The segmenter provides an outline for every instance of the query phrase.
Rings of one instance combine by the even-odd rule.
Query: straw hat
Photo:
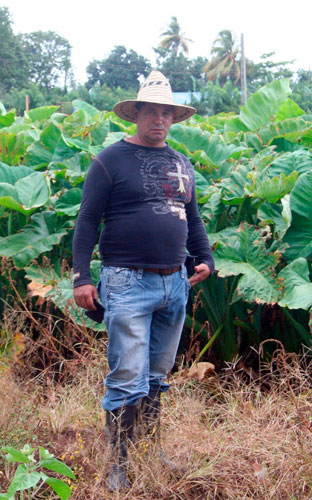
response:
[[[185,120],[191,116],[196,112],[195,108],[186,105],[176,104],[173,100],[172,90],[168,79],[159,71],[152,71],[141,86],[138,92],[136,100],[130,100],[122,101],[116,104],[113,109],[117,116],[129,122],[136,123],[136,117],[135,106],[136,102],[163,104],[172,106],[174,110],[172,123],[176,123]]]

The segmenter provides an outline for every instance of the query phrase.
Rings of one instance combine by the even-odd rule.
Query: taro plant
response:
[[[202,290],[201,300],[204,310],[197,316],[201,323],[208,318],[214,332],[218,330],[217,348],[222,360],[231,360],[246,344],[259,345],[261,341],[271,336],[283,342],[287,350],[299,350],[302,343],[310,347],[312,343],[309,328],[309,316],[312,298],[311,271],[312,240],[311,225],[312,170],[311,141],[311,122],[291,99],[286,99],[288,92],[287,81],[279,81],[267,86],[250,98],[238,117],[230,117],[224,124],[223,137],[225,153],[228,140],[235,143],[239,140],[249,148],[241,150],[239,158],[224,156],[219,165],[196,165],[198,200],[214,251],[218,276],[195,287]],[[187,324],[191,325],[191,318],[187,317]]]
[[[52,476],[47,475],[47,471],[52,471],[67,477],[69,481],[76,479],[74,474],[70,468],[62,462],[58,460],[47,450],[40,446],[39,449],[39,458],[35,459],[35,448],[31,448],[29,445],[25,445],[20,451],[11,446],[6,446],[2,448],[6,453],[5,457],[8,463],[18,463],[14,476],[6,493],[0,493],[0,499],[8,500],[36,498],[37,493],[44,488],[45,485],[49,486],[57,495],[61,500],[65,500],[69,499],[71,492],[70,486],[62,480]]]
[[[239,114],[223,113],[206,119],[195,115],[186,123],[173,125],[168,136],[168,144],[186,155],[194,165],[199,208],[214,250],[217,273],[209,280],[196,287],[195,293],[201,290],[202,308],[197,310],[195,325],[190,301],[186,325],[186,336],[191,328],[201,331],[203,325],[208,320],[215,348],[221,361],[230,360],[271,336],[283,342],[287,350],[300,350],[302,343],[311,347],[311,297],[312,215],[311,211],[312,187],[312,120],[290,97],[289,80],[281,79],[267,85],[251,96]],[[73,303],[70,272],[61,272],[72,265],[71,244],[75,221],[80,206],[83,183],[93,156],[113,142],[135,132],[135,125],[122,121],[112,113],[101,112],[88,104],[76,99],[73,103],[74,112],[68,117],[50,106],[32,110],[20,118],[0,107],[0,183],[0,256],[12,259],[22,298],[30,281],[52,286],[49,297],[63,314],[70,316],[78,324],[95,330],[106,328],[87,321]],[[10,286],[4,273],[0,278],[2,297],[8,300]],[[99,254],[95,248],[92,267],[95,283],[99,274]],[[45,269],[46,256],[54,272],[52,277]],[[208,342],[205,328],[201,335],[201,348]]]

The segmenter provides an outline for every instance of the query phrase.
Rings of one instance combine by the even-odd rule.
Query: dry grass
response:
[[[173,377],[171,390],[163,396],[162,433],[163,447],[168,457],[186,467],[187,471],[183,476],[175,475],[163,465],[157,454],[146,442],[136,447],[132,446],[130,470],[133,485],[128,492],[109,494],[105,489],[104,482],[107,454],[103,430],[104,424],[104,413],[100,405],[103,389],[102,380],[106,367],[104,352],[94,350],[75,373],[75,378],[67,385],[47,384],[41,387],[36,380],[25,384],[15,382],[10,371],[3,372],[0,381],[0,394],[1,444],[22,445],[27,442],[34,446],[43,445],[74,469],[78,479],[71,484],[73,500],[215,500],[312,500],[312,434],[309,424],[312,411],[311,366],[294,357],[283,364],[277,362],[273,373],[268,373],[259,380],[246,384],[239,374],[215,375],[201,382]],[[0,479],[0,489],[4,492],[15,470],[11,466],[4,469]],[[53,498],[46,493],[44,498]]]

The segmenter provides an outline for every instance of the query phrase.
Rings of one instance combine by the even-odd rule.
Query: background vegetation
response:
[[[116,101],[133,97],[137,91],[141,80],[147,75],[151,68],[151,62],[131,49],[117,45],[110,54],[101,60],[91,60],[86,69],[87,81],[82,84],[75,81],[71,63],[71,47],[68,41],[54,32],[38,32],[19,34],[13,32],[9,9],[0,7],[0,99],[8,109],[14,107],[21,116],[25,109],[25,94],[29,95],[31,108],[49,104],[58,104],[79,98],[95,106],[100,110],[110,111]],[[241,102],[240,89],[240,66],[241,58],[240,47],[233,32],[226,30],[220,32],[206,57],[188,58],[188,48],[191,42],[182,31],[177,18],[172,16],[167,29],[161,35],[159,45],[154,48],[156,59],[155,69],[159,69],[169,78],[174,92],[193,92],[192,102],[201,115],[213,115],[220,112],[238,111]],[[273,62],[274,52],[262,55],[261,63],[255,63],[251,60],[246,60],[248,94],[250,95],[267,83],[280,78],[289,78],[295,102],[307,113],[311,111],[312,76],[311,71],[303,68],[294,73],[289,67],[291,61]]]
[[[287,351],[300,352],[302,344],[311,348],[310,317],[312,301],[311,266],[312,239],[310,202],[312,194],[311,115],[306,114],[289,96],[291,91],[288,79],[281,79],[268,84],[252,95],[238,114],[224,113],[206,118],[195,115],[187,123],[172,125],[167,142],[175,149],[184,153],[195,166],[198,203],[213,248],[218,274],[196,288],[189,306],[186,329],[181,349],[206,349],[213,344],[213,353],[218,363],[232,361],[237,356],[251,356],[250,346],[259,347],[264,340],[273,337],[284,344]],[[82,186],[93,156],[113,142],[135,132],[135,125],[122,121],[111,112],[101,111],[81,100],[74,100],[72,104],[75,111],[68,116],[55,106],[35,108],[21,118],[2,107],[0,142],[1,231],[0,248],[3,265],[1,280],[2,312],[5,304],[12,306],[16,298],[24,310],[28,287],[31,294],[41,296],[40,307],[48,295],[56,308],[55,315],[67,316],[83,328],[106,329],[85,320],[80,309],[73,306],[71,275],[73,231],[81,200]],[[96,247],[92,262],[92,270],[95,284],[99,278],[100,258]],[[269,355],[274,346],[266,345],[265,352]],[[196,294],[199,302],[194,302]]]

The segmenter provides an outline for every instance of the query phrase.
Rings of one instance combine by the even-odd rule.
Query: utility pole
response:
[[[246,69],[246,65],[244,47],[244,36],[245,35],[241,34],[241,104],[245,106],[247,99],[247,86]]]

